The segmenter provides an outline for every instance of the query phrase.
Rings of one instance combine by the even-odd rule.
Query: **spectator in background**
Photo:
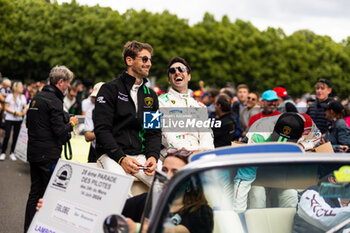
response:
[[[244,84],[241,84],[237,86],[237,91],[236,95],[238,99],[238,101],[234,102],[232,106],[232,108],[233,112],[239,115],[242,108],[246,106],[248,96],[249,92],[249,88],[248,86]]]
[[[86,99],[86,91],[83,84],[80,80],[77,80],[74,85],[75,86],[77,91],[76,100],[75,108],[75,112],[71,114],[78,115],[82,115],[82,100],[85,99]]]
[[[5,132],[5,137],[3,143],[2,151],[0,156],[0,160],[4,160],[6,156],[5,154],[6,152],[12,128],[13,126],[13,136],[10,154],[10,160],[16,160],[14,152],[18,136],[23,118],[26,112],[26,101],[25,96],[21,93],[23,93],[23,84],[20,82],[15,82],[13,85],[13,93],[6,96],[5,103],[5,126],[4,124]]]
[[[90,96],[82,101],[82,115],[86,115],[86,114],[89,110],[94,108],[96,95],[98,93],[95,93],[95,96],[92,96],[91,94],[95,92],[93,91],[90,95]],[[94,89],[95,91],[95,88]]]
[[[250,93],[249,93],[247,98],[247,102],[246,106],[241,109],[240,114],[240,118],[243,130],[243,135],[241,136],[245,136],[245,134],[247,131],[249,121],[250,117],[260,112],[260,106],[258,105],[258,101],[259,95],[258,97],[257,93],[252,92]]]
[[[345,108],[345,115],[344,120],[350,129],[350,106],[348,105],[346,105]]]
[[[88,109],[85,116],[84,128],[85,134],[84,132],[85,139],[87,142],[91,142],[88,158],[88,162],[96,162],[97,158],[95,150],[96,146],[96,137],[94,131],[94,124],[92,118],[95,106],[95,100],[99,90],[104,83],[105,82],[100,82],[96,84],[95,83],[93,90],[93,91],[88,99],[93,103],[92,107]]]
[[[236,122],[235,139],[236,140],[238,141],[241,138],[243,131],[240,120],[239,115],[238,113],[232,112],[234,118]],[[231,89],[229,88],[222,88],[220,91],[220,93],[223,93],[229,96],[232,104],[233,97],[233,93]],[[209,116],[210,118],[214,118],[215,116],[215,115],[213,116]],[[231,107],[232,109],[232,105],[231,103]]]
[[[208,114],[209,116],[214,113],[215,113],[215,100],[216,98],[219,94],[219,90],[215,89],[216,88],[212,88],[209,90],[208,97],[208,106],[207,104]]]
[[[215,148],[225,146],[230,146],[234,140],[235,138],[234,131],[235,133],[236,123],[231,110],[231,101],[230,97],[225,94],[221,94],[216,98],[215,105],[215,112],[217,116],[216,121],[220,121],[221,123],[221,127],[220,128],[214,127],[212,128],[214,136],[214,144]]]
[[[261,118],[278,115],[282,113],[276,110],[279,98],[278,97],[276,93],[272,90],[266,90],[262,95],[262,97],[263,111],[255,115],[251,116],[250,121],[249,119],[248,127],[251,127],[254,122]]]
[[[350,142],[350,132],[349,128],[343,118],[343,114],[345,113],[344,106],[338,101],[329,101],[331,102],[321,104],[323,105],[321,106],[325,109],[326,119],[331,122],[331,124],[329,128],[329,132],[330,133],[325,136],[326,141],[330,141],[335,152],[345,152],[349,150]]]
[[[7,95],[11,93],[11,84],[12,84],[11,80],[10,80],[6,78],[6,79],[4,78],[1,84],[0,91],[1,95],[4,97],[3,101],[4,103],[6,96],[7,98]]]
[[[69,112],[67,113],[75,115],[75,110],[77,106],[78,106],[76,97],[77,95],[77,90],[75,86],[71,86],[68,90],[68,92],[66,96],[64,97],[63,101],[64,111]]]
[[[333,99],[329,97],[332,91],[332,85],[330,81],[326,79],[319,79],[315,85],[316,89],[316,101],[310,105],[310,106],[307,112],[315,123],[323,135],[327,132],[329,121],[326,119],[325,110],[321,105],[322,103],[325,104],[329,103],[329,102]]]
[[[285,88],[281,87],[277,87],[272,90],[276,92],[276,93],[279,98],[277,109],[278,111],[282,113],[289,112],[294,112],[298,113],[298,111],[295,104],[291,98],[287,93],[287,91]]]
[[[197,90],[192,93],[194,99],[199,102],[202,103],[203,103],[203,99],[201,98],[203,98],[203,94],[204,94],[201,90]]]
[[[299,99],[298,104],[296,101],[296,107],[299,113],[306,113],[307,109],[307,94],[304,95]]]

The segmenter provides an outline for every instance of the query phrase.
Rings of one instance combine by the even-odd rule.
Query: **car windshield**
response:
[[[230,167],[205,170],[194,173],[186,178],[174,187],[162,216],[161,226],[155,232],[188,232],[192,233],[221,232],[255,233],[272,232],[284,233],[299,232],[325,232],[335,227],[350,218],[350,209],[347,205],[350,201],[348,181],[350,169],[343,171],[350,164],[330,163],[309,163],[299,164],[288,163],[282,164]],[[344,176],[337,181],[336,172],[342,172]],[[350,226],[346,224],[340,228],[350,230]]]

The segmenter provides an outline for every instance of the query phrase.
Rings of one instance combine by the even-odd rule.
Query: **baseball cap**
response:
[[[287,92],[285,88],[281,87],[277,87],[272,90],[275,91],[278,97],[283,97],[287,96]]]
[[[89,95],[92,97],[96,97],[98,93],[99,90],[104,83],[105,82],[98,82],[98,83],[94,85],[92,93]]]
[[[271,136],[271,141],[284,142],[297,142],[302,135],[304,130],[304,120],[296,113],[291,112],[287,112],[282,114],[277,121],[273,132]]]
[[[345,109],[343,105],[342,106],[341,102],[333,100],[334,101],[331,101],[327,103],[322,103],[321,106],[322,107],[325,109],[330,109],[334,111],[336,113],[343,113],[344,109]]]
[[[262,98],[264,100],[270,101],[274,100],[278,100],[278,97],[275,91],[271,90],[268,90],[264,92],[263,91]]]

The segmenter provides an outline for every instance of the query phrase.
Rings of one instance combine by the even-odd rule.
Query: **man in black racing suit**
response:
[[[97,162],[102,168],[122,174],[129,174],[135,176],[149,186],[152,182],[154,173],[157,166],[161,144],[161,133],[160,129],[144,129],[144,114],[151,112],[157,112],[159,106],[157,96],[155,92],[146,86],[148,73],[152,64],[151,55],[153,49],[149,44],[132,41],[125,44],[123,53],[124,61],[127,67],[127,71],[125,71],[118,77],[102,86],[96,98],[93,120],[95,126],[94,130],[96,137],[96,151],[99,158]]]

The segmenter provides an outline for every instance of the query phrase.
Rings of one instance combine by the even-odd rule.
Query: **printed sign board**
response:
[[[64,233],[74,232],[93,233],[103,233],[103,223],[110,215],[122,213],[121,212],[133,181],[131,177],[121,175],[97,168],[90,167],[85,165],[67,161],[60,159],[53,173],[43,198],[43,206],[36,214],[27,233],[47,232]]]

